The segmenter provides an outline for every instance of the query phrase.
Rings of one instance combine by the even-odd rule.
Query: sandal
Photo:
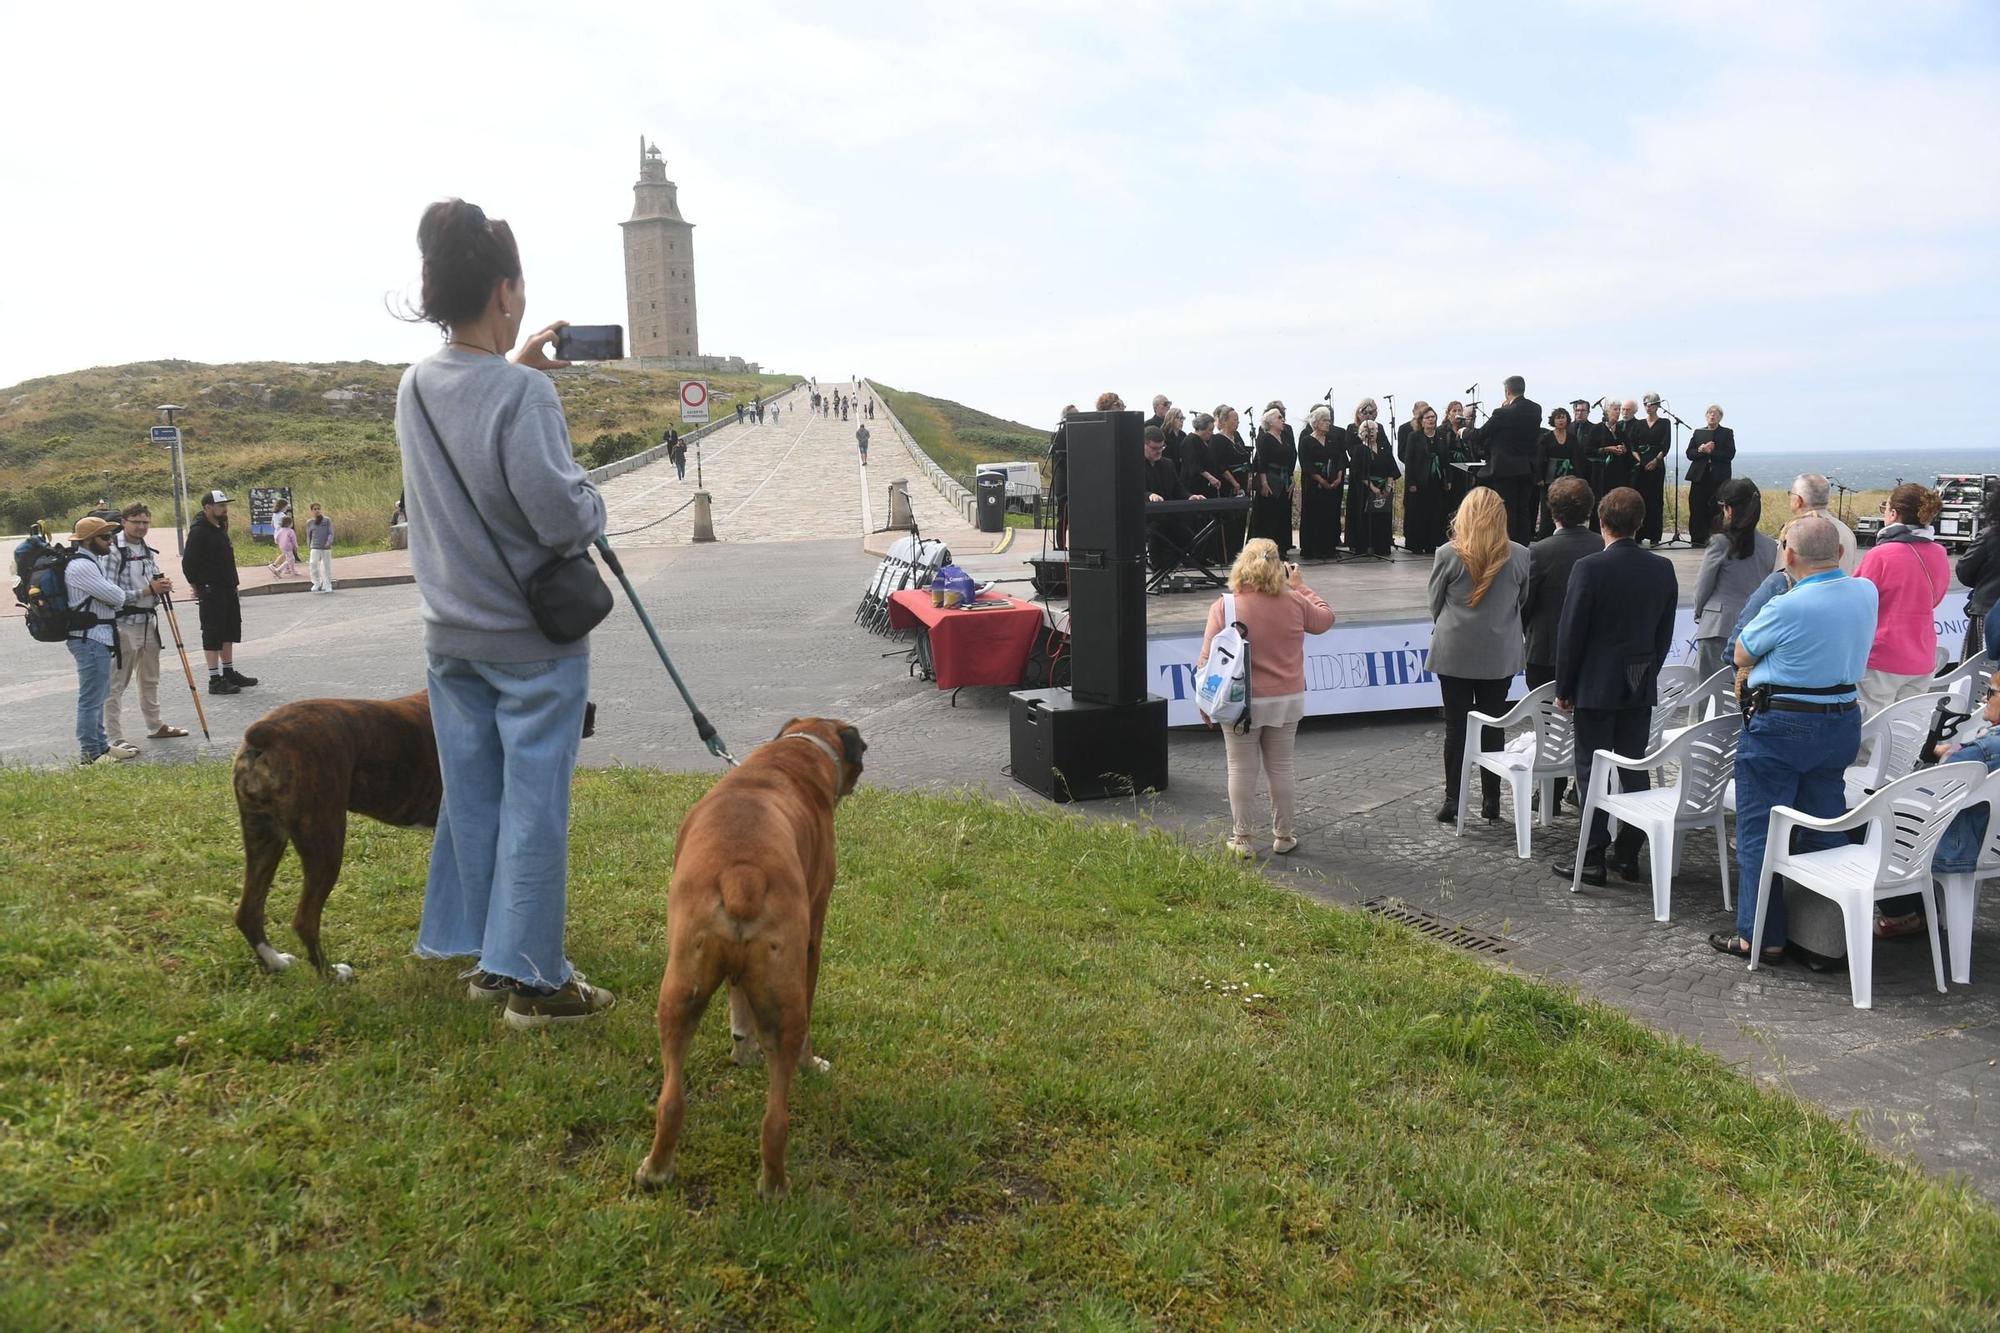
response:
[[[155,739],[182,738],[189,735],[188,731],[171,725],[164,724],[153,732],[149,733],[149,737]]]
[[[1904,915],[1891,917],[1877,917],[1873,924],[1873,932],[1876,938],[1883,940],[1892,939],[1920,932],[1925,928],[1921,913],[1909,913]]]
[[[1731,957],[1748,961],[1750,957],[1750,944],[1733,932],[1716,932],[1708,935],[1708,943],[1712,949]],[[1762,950],[1759,961],[1768,966],[1780,965],[1785,961],[1785,946],[1771,946]]]

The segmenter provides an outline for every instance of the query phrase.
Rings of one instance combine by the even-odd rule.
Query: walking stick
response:
[[[212,741],[189,661],[179,629],[171,595],[162,593],[160,599],[166,614],[192,696],[196,713],[202,729],[205,741]]]

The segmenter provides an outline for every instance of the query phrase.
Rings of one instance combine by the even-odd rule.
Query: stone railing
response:
[[[862,382],[880,404],[881,409],[933,488],[971,524],[977,524],[976,498],[970,492],[925,452],[900,420],[879,388],[864,378]]]
[[[668,446],[662,442],[624,458],[587,471],[587,475],[593,483],[599,483],[635,470],[668,455]],[[726,413],[718,415],[710,423],[680,435],[680,444],[688,445],[725,425],[734,423],[735,416],[733,407]],[[793,387],[764,400],[767,407],[782,402],[799,391]]]

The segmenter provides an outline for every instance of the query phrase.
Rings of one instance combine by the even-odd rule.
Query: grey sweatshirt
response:
[[[557,646],[541,634],[514,579],[522,582],[556,556],[582,550],[605,530],[605,507],[597,490],[573,455],[560,401],[547,375],[500,358],[448,346],[408,368],[399,389],[396,423],[403,467],[411,562],[423,601],[428,651],[488,663],[536,661],[589,653],[589,639]],[[414,398],[413,383],[421,387],[425,402],[478,512],[473,514]],[[509,566],[503,568],[479,523],[483,516]]]

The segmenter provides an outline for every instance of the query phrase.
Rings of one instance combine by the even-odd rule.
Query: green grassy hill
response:
[[[897,389],[875,382],[875,387],[929,456],[962,484],[971,488],[977,463],[993,461],[1044,461],[1048,450],[1049,431],[996,417],[953,401]]]
[[[172,514],[167,453],[146,443],[158,403],[181,403],[189,489],[290,484],[299,503],[317,498],[338,516],[343,550],[381,545],[401,481],[393,421],[396,388],[404,367],[367,362],[209,364],[165,361],[96,368],[32,380],[0,390],[0,532],[18,532],[37,519],[69,522],[110,491],[120,503],[143,498],[157,516]],[[682,373],[590,366],[555,375],[580,459],[591,465],[621,456],[679,421],[678,388]],[[791,384],[796,376],[708,376],[719,407]]]

